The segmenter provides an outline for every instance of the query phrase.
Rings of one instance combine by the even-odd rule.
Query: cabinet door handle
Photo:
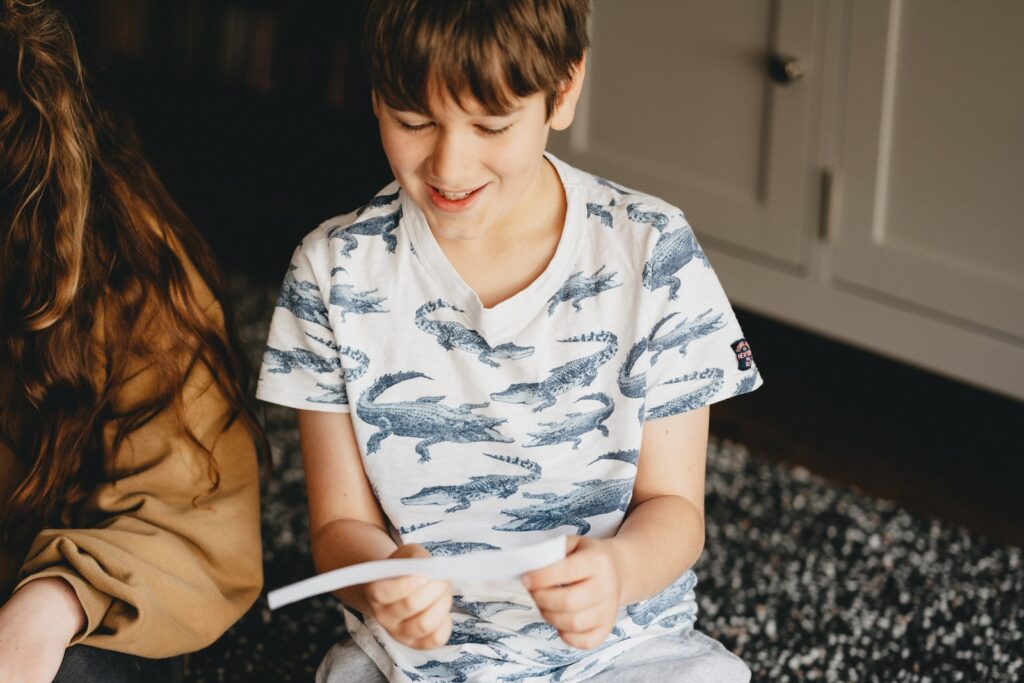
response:
[[[802,60],[796,57],[775,54],[769,57],[768,64],[768,69],[770,77],[776,82],[782,84],[788,84],[801,78],[805,72],[805,66]]]

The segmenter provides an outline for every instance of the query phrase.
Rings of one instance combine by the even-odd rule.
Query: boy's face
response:
[[[544,214],[533,200],[545,196],[545,181],[550,182],[552,174],[545,174],[543,154],[550,128],[563,129],[571,123],[579,88],[571,82],[552,116],[546,120],[545,95],[539,93],[517,100],[512,111],[505,115],[489,115],[476,100],[468,97],[460,104],[447,95],[439,96],[436,88],[430,96],[430,115],[394,110],[374,96],[374,110],[378,118],[384,150],[396,178],[423,212],[438,240],[472,240],[492,233],[496,229],[535,228],[538,218]],[[582,83],[582,67],[578,79]]]

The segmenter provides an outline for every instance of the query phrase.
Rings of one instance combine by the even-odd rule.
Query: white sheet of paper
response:
[[[297,601],[350,586],[390,578],[415,574],[435,579],[454,580],[506,580],[518,578],[524,573],[550,565],[564,558],[566,551],[566,537],[557,537],[527,546],[495,551],[480,551],[462,555],[425,558],[405,558],[366,562],[330,571],[269,592],[268,603],[272,610]]]

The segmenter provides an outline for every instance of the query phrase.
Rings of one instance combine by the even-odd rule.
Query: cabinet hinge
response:
[[[818,230],[819,238],[821,242],[829,241],[832,219],[834,187],[834,176],[831,169],[825,168],[822,173],[820,192],[820,208]]]

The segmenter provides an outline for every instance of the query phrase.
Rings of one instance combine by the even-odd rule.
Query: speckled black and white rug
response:
[[[1021,548],[998,546],[978,536],[912,514],[892,504],[840,489],[804,471],[761,462],[740,445],[712,440],[708,456],[705,551],[697,567],[701,613],[697,627],[720,640],[749,663],[756,681],[894,682],[1015,681],[1024,680],[1024,572]],[[271,613],[262,598],[222,640],[190,658],[187,680],[196,683],[223,681],[310,681],[322,655],[331,644],[347,636],[334,598],[314,598]],[[264,558],[267,588],[275,588],[312,575],[302,465],[291,411],[268,406],[266,424],[273,447],[273,472],[263,497]],[[243,335],[254,358],[260,355],[276,291],[234,280],[235,307]]]

